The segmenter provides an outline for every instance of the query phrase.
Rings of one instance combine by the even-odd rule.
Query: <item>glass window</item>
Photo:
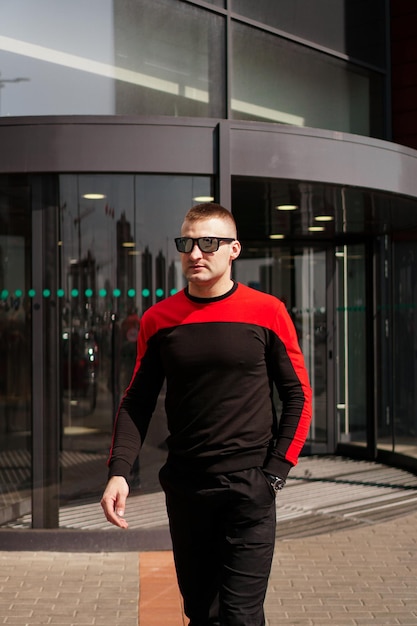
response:
[[[384,133],[382,111],[383,102],[382,79],[379,75],[358,68],[326,55],[233,21],[233,62],[231,110],[234,119],[258,120],[327,129],[378,137],[382,137]]]
[[[222,17],[182,2],[173,2],[169,0],[141,0],[134,3],[124,1],[115,13],[115,47],[116,63],[122,74],[132,76],[132,80],[119,80],[116,87],[116,112],[120,114],[154,114],[184,116],[224,116],[225,70],[225,42],[224,21]]]
[[[223,17],[186,3],[167,0],[138,0],[134,3],[126,1],[98,0],[57,3],[50,0],[41,0],[35,4],[30,0],[18,0],[3,4],[0,26],[0,84],[1,90],[0,115],[135,114],[223,117],[225,108],[224,99],[225,38]]]
[[[16,515],[27,513],[31,510],[31,415],[32,403],[31,364],[32,360],[31,347],[31,294],[30,290],[31,270],[31,231],[30,190],[25,180],[16,177],[12,183],[5,177],[0,177],[0,438],[0,525],[5,525]]]
[[[233,11],[269,26],[282,30],[299,37],[366,62],[372,63],[381,67],[385,67],[385,3],[378,0],[313,0],[262,0],[231,0]]]

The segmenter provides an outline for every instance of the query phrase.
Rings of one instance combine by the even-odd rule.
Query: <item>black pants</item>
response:
[[[212,475],[178,471],[165,464],[160,473],[160,480],[165,493],[179,587],[184,599],[185,614],[190,618],[189,626],[264,626],[265,622],[263,606],[269,577],[275,542],[275,495],[260,467],[232,473]]]

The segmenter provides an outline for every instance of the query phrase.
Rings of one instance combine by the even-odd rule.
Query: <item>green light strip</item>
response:
[[[25,297],[25,292],[19,288],[13,291],[15,292],[4,289],[0,292],[0,300],[6,300],[9,298],[20,298]],[[84,290],[84,297],[91,298],[95,295],[103,299],[109,295],[107,290],[101,287],[96,294],[90,287]],[[139,293],[133,288],[129,288],[126,293],[129,298],[135,298]],[[151,290],[148,288],[144,288],[140,293],[141,297],[145,298],[149,298],[151,294]],[[47,299],[51,297],[52,291],[48,288],[44,288],[42,291],[43,298]],[[122,295],[122,292],[118,287],[112,290],[112,296],[119,299]],[[166,296],[165,291],[161,288],[157,288],[155,291],[155,296],[159,298]],[[59,298],[64,298],[66,294],[65,290],[59,287],[56,291],[56,296]],[[80,295],[79,289],[73,288],[70,292],[70,297],[74,298],[78,298]],[[27,296],[30,298],[34,298],[37,294],[36,289],[30,288],[27,292]],[[168,295],[174,295],[179,290],[175,289],[171,289]]]

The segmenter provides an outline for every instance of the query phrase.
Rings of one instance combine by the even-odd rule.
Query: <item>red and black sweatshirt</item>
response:
[[[156,304],[143,314],[138,338],[136,363],[131,382],[121,402],[116,419],[109,462],[109,476],[120,475],[128,478],[132,465],[145,438],[162,384],[166,379],[166,397],[165,404],[169,434],[167,441],[169,462],[194,471],[225,473],[259,466],[272,474],[285,478],[297,460],[307,436],[311,418],[311,392],[307,373],[294,326],[283,303],[279,299],[236,282],[232,289],[223,296],[210,299],[192,297],[186,289]],[[282,402],[282,414],[277,418],[273,401],[274,384]]]

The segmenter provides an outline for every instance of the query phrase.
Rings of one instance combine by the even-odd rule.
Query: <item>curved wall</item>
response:
[[[163,172],[216,174],[218,162],[220,179],[231,175],[271,177],[325,182],[381,190],[417,198],[417,151],[389,142],[344,133],[263,123],[157,117],[152,118],[76,117],[41,118],[15,119],[0,119],[0,173],[77,172]]]

